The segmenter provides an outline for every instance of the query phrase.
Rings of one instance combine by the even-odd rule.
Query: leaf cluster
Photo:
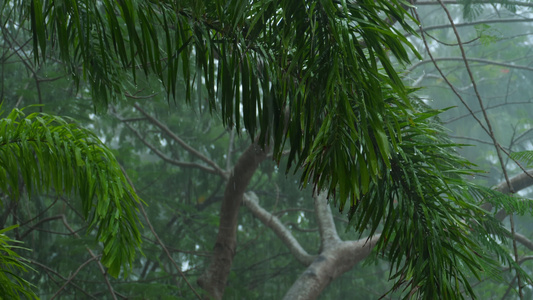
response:
[[[14,109],[10,114],[0,120],[0,189],[12,199],[17,200],[21,195],[21,186],[24,186],[28,193],[42,193],[52,190],[61,195],[76,195],[81,199],[84,217],[89,221],[89,228],[98,227],[97,238],[104,245],[102,261],[109,268],[108,272],[114,276],[118,276],[121,267],[130,264],[134,258],[135,250],[141,242],[138,227],[137,206],[140,200],[126,180],[121,168],[109,149],[90,131],[80,128],[74,123],[69,123],[66,119],[41,113],[34,113],[27,115],[22,110]]]
[[[26,299],[39,299],[32,290],[32,285],[17,274],[25,272],[29,269],[24,259],[15,251],[20,250],[29,250],[15,245],[21,242],[8,237],[5,233],[17,227],[19,225],[14,225],[0,230],[0,253],[3,253],[0,256],[0,294],[2,295],[2,299],[20,299],[24,297]]]
[[[415,295],[424,299],[464,299],[463,291],[475,298],[469,278],[498,277],[498,260],[515,266],[512,258],[498,240],[508,239],[508,233],[495,218],[479,207],[480,201],[488,195],[488,190],[467,183],[465,178],[477,172],[470,163],[456,154],[455,148],[462,146],[449,140],[445,131],[435,117],[443,110],[407,110],[391,105],[388,111],[397,121],[398,142],[395,146],[389,138],[391,152],[390,165],[378,160],[374,163],[381,176],[368,182],[368,189],[358,198],[353,199],[349,210],[350,224],[359,232],[381,230],[381,239],[376,248],[392,265],[390,278],[396,282],[392,290],[403,289],[406,300]],[[508,201],[508,205],[515,208],[517,201]],[[415,99],[413,107],[420,107]],[[493,258],[494,253],[499,260]]]
[[[283,149],[290,145],[288,168],[306,168],[305,185],[308,181],[319,189],[340,185],[343,195],[359,197],[359,191],[350,183],[363,181],[350,172],[341,180],[332,177],[344,171],[345,157],[339,156],[336,164],[330,164],[323,149],[334,143],[347,144],[356,143],[364,156],[370,158],[379,156],[388,164],[390,155],[385,132],[390,125],[385,117],[387,107],[382,87],[386,86],[399,96],[392,98],[399,104],[406,101],[406,91],[389,57],[394,56],[401,63],[409,60],[408,48],[417,53],[404,36],[390,24],[395,23],[408,32],[414,32],[407,22],[409,17],[399,1],[291,1],[287,0],[233,1],[88,1],[9,1],[21,16],[21,22],[29,20],[34,39],[34,52],[42,59],[57,52],[77,81],[83,77],[91,86],[94,101],[105,105],[109,99],[117,99],[126,89],[122,81],[131,75],[134,83],[139,74],[153,74],[164,84],[170,96],[181,98],[219,112],[226,126],[246,129],[253,140],[257,134],[262,144],[273,143],[274,157],[279,160]],[[362,176],[372,178],[379,176],[373,166]],[[341,127],[352,132],[338,134]],[[47,47],[46,40],[59,47]],[[179,93],[179,86],[184,86],[184,93]]]

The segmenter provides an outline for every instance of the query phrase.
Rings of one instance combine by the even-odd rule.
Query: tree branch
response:
[[[191,290],[197,297],[198,299],[202,299],[198,293],[190,283],[184,274],[174,260],[171,255],[167,248],[163,242],[159,237],[157,233],[153,227],[150,221],[142,203],[139,203],[138,205],[142,214],[144,217],[152,233],[163,250],[168,258],[170,262],[178,272],[183,279]],[[133,183],[127,174],[122,166],[120,166],[121,169],[129,184],[135,189]]]
[[[220,175],[219,171],[197,163],[179,161],[171,158],[166,155],[150,143],[143,137],[142,137],[141,133],[126,122],[123,123],[137,136],[137,138],[144,144],[155,154],[159,157],[164,161],[176,166],[186,168],[196,168],[209,173],[213,174]],[[123,120],[117,116],[118,120],[125,121]]]
[[[117,300],[115,292],[108,278],[106,270],[102,264],[97,258],[97,257],[92,251],[89,247],[86,246],[86,249],[94,260],[96,261],[104,279],[109,291],[111,295],[114,300]],[[62,215],[62,220],[64,225],[70,232],[76,236],[76,238],[80,238],[78,234],[72,228],[68,223],[66,218],[65,215]]]
[[[142,109],[138,103],[134,103],[134,107],[153,123],[180,145],[187,151],[212,167],[219,174],[223,177],[227,179],[229,175],[214,162],[210,159],[205,156],[189,145],[185,142],[173,132],[165,125]]]
[[[518,69],[530,71],[533,71],[533,68],[528,66],[511,64],[512,63],[499,62],[486,59],[478,58],[473,58],[469,57],[464,59],[461,57],[440,57],[438,58],[428,59],[420,61],[411,65],[406,71],[407,74],[412,71],[416,68],[424,64],[430,63],[434,63],[440,61],[451,61],[466,62],[464,61],[492,65],[500,66],[512,69]]]
[[[533,18],[511,18],[507,19],[495,19],[479,20],[470,22],[462,23],[455,23],[455,27],[463,27],[479,25],[483,24],[498,23],[504,23],[533,22]],[[448,24],[439,25],[429,26],[423,27],[424,32],[425,31],[448,28],[452,27]],[[420,5],[424,2],[417,2],[416,5]],[[439,1],[446,5],[447,1]],[[419,28],[414,31],[419,32],[422,30]],[[440,2],[431,2],[436,5]]]
[[[515,176],[510,179],[512,187],[513,187],[515,193],[520,191],[533,185],[533,169],[530,169]],[[510,193],[510,190],[505,181],[504,181],[495,186],[494,189],[502,193],[506,194]]]
[[[58,283],[59,282],[55,281],[52,275],[47,272],[49,272],[54,273],[52,274],[56,276],[62,280],[67,281],[67,278],[61,275],[61,274],[47,266],[39,262],[34,260],[28,259],[28,261],[32,264],[34,264],[44,269],[48,276],[54,283]],[[95,297],[90,294],[78,285],[71,281],[70,280],[69,284],[84,294],[89,298],[97,300],[99,299]]]
[[[327,202],[327,192],[322,192],[314,197],[314,203],[321,240],[321,249],[326,250],[326,249],[336,247],[341,241],[338,235],[331,211],[331,210]]]
[[[533,7],[533,3],[517,1],[501,1],[501,3],[505,3],[507,5],[512,5],[528,7]],[[432,1],[418,1],[417,0],[416,5],[417,6],[438,5],[438,2]],[[489,5],[499,3],[496,1],[484,1],[476,0],[471,2],[471,4],[487,4]],[[445,4],[456,5],[464,5],[464,3],[453,0],[445,0],[441,2]],[[491,20],[486,20],[489,21]]]
[[[291,253],[300,263],[306,266],[310,265],[317,256],[310,255],[300,244],[292,234],[282,223],[279,218],[269,212],[260,206],[258,198],[256,194],[252,192],[249,192],[244,195],[244,204],[254,216],[260,220],[263,224],[271,229],[276,235],[289,249]]]
[[[212,258],[209,266],[202,275],[198,278],[197,282],[213,299],[221,299],[225,290],[227,279],[229,275],[236,250],[236,239],[239,209],[244,197],[244,193],[252,177],[259,165],[267,156],[268,149],[264,149],[254,142],[240,156],[233,169],[226,186],[220,212],[220,221]]]
[[[334,280],[344,273],[353,268],[356,264],[370,255],[373,248],[379,240],[380,235],[378,234],[368,238],[364,238],[357,241],[346,241],[338,243],[336,247],[331,247],[322,252],[313,262],[300,276],[291,287],[284,297],[284,300],[304,300],[316,299],[325,288]]]
[[[62,290],[64,290],[66,286],[70,283],[79,272],[82,269],[91,262],[96,260],[100,258],[100,254],[99,256],[95,256],[86,261],[77,268],[75,272],[71,275],[69,277],[65,282],[60,288],[50,299],[51,300],[55,299],[60,294]]]

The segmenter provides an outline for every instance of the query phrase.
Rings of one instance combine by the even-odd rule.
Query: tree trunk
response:
[[[232,264],[236,249],[236,238],[238,215],[240,206],[243,200],[243,195],[252,177],[260,163],[266,158],[266,151],[262,149],[259,145],[252,143],[240,157],[236,164],[228,181],[225,191],[221,206],[219,229],[210,264],[197,281],[198,285],[208,293],[208,299],[222,299]]]

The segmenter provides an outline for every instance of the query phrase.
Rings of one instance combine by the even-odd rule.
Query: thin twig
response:
[[[212,167],[222,176],[227,179],[229,177],[228,174],[213,161],[205,156],[189,145],[185,142],[173,132],[165,125],[155,118],[149,114],[135,102],[134,107],[146,117],[150,120],[150,122],[158,127],[175,141],[179,144],[187,151]]]
[[[96,261],[103,276],[109,291],[111,295],[114,300],[118,300],[116,297],[115,292],[107,276],[107,273],[104,267],[98,259],[98,256],[94,254],[90,248],[86,247],[87,250],[93,259],[94,260]],[[78,238],[80,238],[80,237],[72,228],[68,223],[66,218],[65,215],[62,215],[62,220],[64,225],[72,234]],[[61,289],[57,292],[61,291],[62,287]]]
[[[209,173],[217,175],[221,174],[216,170],[206,166],[198,164],[199,163],[185,162],[179,161],[171,158],[166,155],[150,143],[143,137],[139,131],[134,128],[128,122],[123,123],[136,135],[139,140],[149,148],[152,152],[158,156],[163,160],[173,165],[185,168],[196,168]],[[122,119],[117,116],[118,119],[122,121]]]
[[[34,264],[44,269],[47,274],[54,283],[57,283],[51,274],[47,273],[49,272],[53,273],[53,274],[61,279],[66,281],[68,279],[59,273],[51,268],[43,264],[33,260],[29,259],[27,260],[32,264]],[[92,299],[98,300],[99,299],[95,297],[90,294],[82,288],[73,282],[70,282],[70,286],[71,285],[82,292],[83,293],[88,297]]]
[[[60,288],[60,289],[56,291],[56,293],[49,299],[51,300],[55,299],[60,294],[62,290],[64,290],[66,286],[70,283],[79,272],[82,269],[91,262],[100,258],[100,255],[93,257],[86,261],[76,269],[76,271],[71,275],[69,277],[66,281]]]
[[[503,106],[512,105],[516,105],[533,104],[533,103],[530,99],[529,101],[508,102],[500,103],[495,105],[489,106],[488,106],[484,109],[488,110],[497,108]],[[461,119],[470,116],[470,114],[466,114],[459,116],[442,122],[445,124],[447,124]],[[480,110],[478,110],[473,113],[478,113],[482,111]]]
[[[478,58],[471,58],[451,57],[443,57],[439,58],[436,58],[428,60],[423,60],[418,62],[414,64],[408,68],[407,73],[424,64],[431,63],[435,61],[465,61],[493,65],[505,67],[511,69],[519,69],[529,71],[533,71],[533,68],[528,66],[518,65],[490,60],[486,59]]]

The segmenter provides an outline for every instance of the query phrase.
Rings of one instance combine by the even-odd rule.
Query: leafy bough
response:
[[[21,195],[21,182],[29,194],[53,191],[60,195],[76,195],[81,199],[83,215],[89,221],[89,230],[97,227],[97,240],[103,243],[102,263],[107,267],[110,275],[118,277],[122,266],[131,266],[136,251],[141,242],[138,226],[137,206],[141,201],[127,181],[119,164],[111,152],[94,133],[77,126],[72,120],[42,113],[34,113],[27,115],[21,109],[14,109],[8,116],[0,119],[0,190],[12,199],[18,199]],[[2,260],[11,252],[4,252]]]

